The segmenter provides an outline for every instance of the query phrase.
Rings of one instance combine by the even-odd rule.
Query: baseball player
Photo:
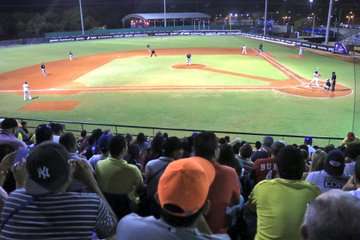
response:
[[[244,55],[247,55],[247,49],[246,45],[243,45],[242,48],[242,53],[240,54]]]
[[[310,81],[310,86],[316,85],[314,86],[319,87],[319,83],[320,77],[321,76],[319,72],[320,71],[315,70],[317,71],[314,71],[313,76],[313,78],[311,82]]]
[[[70,61],[72,61],[74,57],[73,53],[70,51],[69,50],[68,56]]]
[[[30,89],[29,85],[27,81],[25,81],[23,85],[23,91],[24,97],[24,101],[31,100],[32,100],[31,94],[30,93]]]
[[[188,53],[186,56],[186,61],[187,65],[191,65],[192,63],[192,57],[191,53]]]
[[[41,73],[42,73],[44,77],[47,77],[47,73],[45,64],[43,62],[40,66]]]
[[[261,42],[258,49],[258,55],[262,55],[263,51],[264,52],[263,48],[263,44]]]
[[[324,89],[328,91],[330,90],[331,86],[331,84],[330,79],[327,79],[324,85]]]
[[[334,93],[336,85],[336,81],[337,77],[335,72],[332,72],[331,81],[331,91],[333,91]]]
[[[155,56],[156,58],[157,56],[155,49],[151,48],[151,47],[149,44],[146,46],[149,52],[150,56],[151,57]]]
[[[303,47],[300,46],[298,55],[301,56],[303,56],[304,51]]]

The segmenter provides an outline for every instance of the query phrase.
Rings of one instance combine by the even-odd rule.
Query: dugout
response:
[[[166,26],[171,27],[182,27],[191,25],[197,28],[201,28],[206,29],[210,26],[210,16],[204,13],[196,12],[180,12],[172,13],[170,12],[165,14],[163,13],[137,13],[126,15],[122,20],[123,27],[138,28],[155,27],[163,27],[166,18]]]

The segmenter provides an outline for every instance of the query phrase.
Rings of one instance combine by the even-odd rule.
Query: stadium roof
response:
[[[166,19],[208,19],[211,17],[208,15],[203,13],[197,12],[177,12],[175,13],[167,13],[166,15]],[[122,20],[122,21],[126,21],[132,18],[140,18],[144,20],[159,20],[164,19],[164,13],[133,13],[135,14],[130,14],[125,16]]]

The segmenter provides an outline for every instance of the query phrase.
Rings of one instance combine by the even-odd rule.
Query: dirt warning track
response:
[[[257,55],[257,51],[253,49],[249,49],[248,54],[243,56],[257,56],[264,59],[287,76],[287,80],[280,81],[269,77],[260,77],[255,75],[243,74],[239,72],[217,69],[199,64],[188,65],[180,64],[172,66],[174,70],[181,69],[185,70],[190,69],[224,74],[224,76],[229,75],[243,77],[267,82],[268,86],[241,86],[203,85],[199,86],[193,85],[166,86],[166,85],[143,86],[139,85],[123,86],[97,87],[90,87],[74,82],[77,78],[115,59],[137,56],[148,56],[147,50],[143,50],[123,52],[116,52],[76,58],[74,61],[62,60],[45,63],[49,74],[47,77],[42,76],[38,65],[28,67],[0,74],[0,93],[11,93],[22,94],[22,85],[24,81],[30,82],[31,90],[35,95],[48,94],[68,94],[89,93],[112,92],[129,92],[196,91],[235,91],[274,90],[285,93],[298,96],[323,98],[345,96],[352,93],[351,89],[338,84],[335,92],[330,92],[320,88],[312,88],[308,87],[310,80],[300,76],[287,67],[282,64],[269,54],[265,53]],[[156,51],[159,56],[184,55],[190,52],[194,55],[240,55],[240,49],[218,48],[195,48],[191,49],[160,49]]]

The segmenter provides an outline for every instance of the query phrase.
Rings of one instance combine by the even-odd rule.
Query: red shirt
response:
[[[214,165],[216,173],[215,179],[210,188],[208,198],[210,201],[210,209],[208,213],[205,217],[209,226],[213,233],[226,233],[227,231],[228,225],[226,213],[226,208],[233,205],[239,202],[240,196],[240,184],[238,176],[236,172],[233,168],[215,163]]]
[[[271,176],[275,176],[275,174],[277,171],[277,166],[275,162],[274,158],[270,157],[268,158],[260,159],[256,160],[254,164],[254,168],[253,168],[255,173],[256,183],[266,179],[267,174],[271,171],[273,171]]]

